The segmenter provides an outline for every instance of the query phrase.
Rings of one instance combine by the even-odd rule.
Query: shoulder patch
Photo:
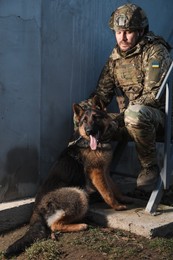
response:
[[[153,60],[151,64],[152,68],[160,68],[160,64],[159,61],[155,60],[154,61]]]

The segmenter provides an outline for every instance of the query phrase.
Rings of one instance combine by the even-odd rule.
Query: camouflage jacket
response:
[[[151,32],[147,33],[137,45],[127,52],[123,53],[122,54],[117,45],[112,52],[101,73],[96,90],[92,93],[89,99],[80,103],[85,106],[85,105],[90,103],[90,99],[94,95],[98,95],[100,99],[104,102],[106,107],[112,100],[113,96],[117,96],[117,102],[120,95],[123,99],[118,101],[120,112],[123,112],[129,104],[142,104],[150,106],[155,107],[162,110],[164,109],[164,98],[159,102],[155,100],[157,94],[166,73],[169,68],[171,61],[170,52],[170,47],[165,41],[162,37],[156,36]]]

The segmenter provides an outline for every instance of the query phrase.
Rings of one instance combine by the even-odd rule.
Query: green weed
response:
[[[28,260],[36,260],[40,259],[44,260],[52,260],[56,259],[56,260],[60,259],[61,251],[57,248],[56,241],[52,240],[44,240],[46,241],[41,241],[34,243],[31,247],[26,250],[26,256]]]

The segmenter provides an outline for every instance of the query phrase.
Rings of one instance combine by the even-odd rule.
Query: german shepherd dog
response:
[[[112,120],[104,109],[103,105],[95,96],[92,101],[92,108],[84,110],[79,104],[73,104],[73,110],[75,115],[78,120],[79,124],[74,134],[73,140],[69,145],[62,153],[51,169],[49,174],[36,196],[33,212],[30,221],[29,229],[24,236],[9,246],[4,255],[7,257],[21,253],[35,241],[49,237],[55,238],[55,231],[65,232],[78,231],[87,229],[87,224],[83,223],[79,223],[86,215],[89,207],[88,196],[93,188],[98,191],[106,203],[112,208],[116,210],[125,210],[127,206],[118,202],[129,202],[128,197],[122,195],[109,175],[110,165],[112,158],[112,148],[110,142],[106,139],[107,133],[111,126]]]

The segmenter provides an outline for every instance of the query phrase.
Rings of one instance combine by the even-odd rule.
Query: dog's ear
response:
[[[92,108],[95,109],[105,110],[105,106],[103,102],[104,101],[101,101],[99,97],[96,95],[92,98]]]
[[[75,117],[79,120],[83,114],[84,113],[84,109],[78,104],[74,103],[73,106],[73,111],[75,115]]]

